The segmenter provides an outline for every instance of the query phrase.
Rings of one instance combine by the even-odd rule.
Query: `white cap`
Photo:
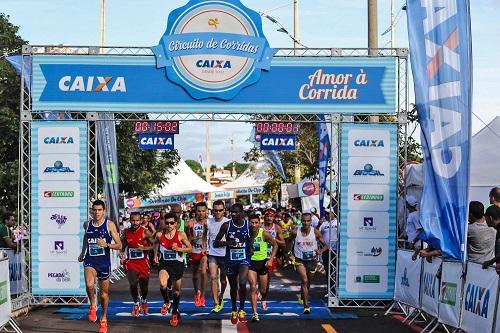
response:
[[[417,200],[414,196],[410,195],[409,194],[406,198],[406,202],[409,206],[414,207],[416,207],[418,205],[418,201]]]

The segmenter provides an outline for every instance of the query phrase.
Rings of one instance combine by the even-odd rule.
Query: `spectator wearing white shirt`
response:
[[[330,264],[335,267],[336,267],[338,239],[338,224],[336,216],[336,212],[332,209],[325,209],[326,220],[319,226],[319,231],[321,234],[325,243],[329,245],[329,250],[322,253],[322,261],[325,269],[326,277],[327,289],[328,287],[328,280],[330,276]],[[334,275],[330,281],[330,285],[334,285],[335,279]],[[328,292],[324,297],[329,297]]]
[[[407,240],[411,248],[418,250],[421,248],[421,244],[417,244],[420,239],[420,235],[423,231],[423,227],[421,225],[419,221],[419,213],[417,208],[418,202],[416,198],[409,194],[406,198],[406,205],[408,212],[406,228]]]

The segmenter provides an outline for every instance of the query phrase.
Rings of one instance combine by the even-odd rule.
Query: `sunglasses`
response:
[[[258,221],[251,221],[252,226],[253,225],[261,223]]]
[[[177,223],[178,222],[172,221],[174,222],[166,222],[167,225],[173,225]]]
[[[214,212],[222,212],[225,210],[223,209],[213,209]]]

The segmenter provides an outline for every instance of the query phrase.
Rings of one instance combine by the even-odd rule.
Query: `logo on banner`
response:
[[[355,176],[384,176],[384,174],[379,171],[381,170],[377,170],[373,169],[373,165],[371,164],[365,164],[364,168],[362,169],[354,170],[356,171],[352,174]]]
[[[369,275],[356,276],[355,278],[355,282],[358,283],[376,284],[380,283],[380,275],[368,274]]]
[[[367,201],[383,201],[384,199],[384,195],[382,194],[353,194],[353,200],[358,201],[364,200]]]
[[[61,136],[58,136],[54,137],[45,137],[42,141],[46,144],[74,144],[74,140],[72,136],[66,137]]]
[[[304,182],[302,186],[302,191],[305,195],[310,196],[314,194],[316,189],[315,184],[312,182]]]
[[[59,251],[63,251],[64,249],[64,241],[54,241],[54,250]]]
[[[406,287],[410,287],[409,280],[407,276],[407,269],[405,266],[404,270],[403,275],[401,278],[401,285]]]
[[[65,225],[67,221],[67,217],[65,215],[59,214],[54,214],[50,216],[50,220],[55,221],[57,224],[59,229],[64,225]]]
[[[126,92],[126,85],[124,77],[118,77],[114,78],[110,76],[75,76],[74,79],[70,76],[63,76],[59,81],[59,90],[65,92],[71,92],[75,91],[86,92]]]
[[[384,141],[382,140],[363,139],[362,139],[358,139],[354,141],[354,146],[359,147],[384,147]]]
[[[65,198],[74,197],[74,191],[44,191],[44,198]]]
[[[44,173],[72,173],[75,171],[68,167],[64,167],[63,163],[60,161],[55,161],[53,167],[47,167],[44,169]]]
[[[364,227],[373,227],[374,225],[374,221],[373,217],[364,217],[363,224]]]
[[[262,134],[260,141],[260,150],[295,150],[296,142],[296,135],[284,135]]]
[[[423,293],[429,297],[434,298],[435,298],[436,292],[435,294],[436,282],[436,275],[432,274],[428,272],[424,272],[423,281],[424,286]]]
[[[174,134],[139,134],[139,149],[174,149]]]
[[[442,281],[440,291],[439,302],[453,306],[457,305],[456,304],[456,300],[457,284],[455,283]]]
[[[372,247],[370,251],[369,252],[361,251],[357,251],[354,253],[358,256],[371,257],[377,257],[381,255],[383,251],[384,250],[380,247]]]
[[[47,277],[53,281],[58,282],[69,282],[71,281],[71,277],[69,271],[65,269],[60,272],[49,272],[47,273]]]
[[[194,99],[203,99],[211,97],[229,100],[236,96],[241,89],[257,82],[260,78],[261,70],[269,70],[275,50],[271,49],[262,31],[262,25],[260,15],[256,12],[249,9],[238,1],[227,1],[223,0],[213,1],[191,0],[185,5],[171,12],[168,19],[167,28],[158,45],[152,47],[156,60],[157,68],[166,68],[166,75],[173,82],[183,87]]]
[[[490,290],[486,288],[469,283],[467,286],[465,296],[465,304],[464,308],[465,310],[482,317],[487,318],[488,312],[490,294]]]
[[[7,287],[7,282],[6,280],[0,282],[0,305],[1,305],[7,302],[8,298],[8,296],[10,292]]]

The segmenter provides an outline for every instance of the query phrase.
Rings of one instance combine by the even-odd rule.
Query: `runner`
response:
[[[288,212],[284,212],[283,214],[282,212],[282,218],[280,222],[281,231],[281,235],[285,243],[285,245],[282,249],[283,256],[284,262],[283,266],[286,267],[290,264],[291,264],[290,259],[290,252],[293,245],[293,241],[291,237],[290,236],[290,232],[293,224],[291,216]]]
[[[218,233],[223,223],[229,220],[224,216],[225,210],[224,201],[218,200],[213,203],[213,208],[212,210],[214,217],[208,219],[208,262],[211,284],[212,294],[214,301],[214,305],[212,309],[212,313],[218,313],[223,309],[224,303],[223,295],[227,286],[227,278],[224,267],[226,247],[214,247],[214,242]],[[219,290],[219,280],[220,282],[220,293]]]
[[[312,214],[309,212],[304,212],[302,216],[302,227],[298,230],[294,228],[292,230],[292,236],[295,237],[294,252],[295,261],[294,263],[295,267],[301,278],[301,298],[304,308],[304,314],[310,314],[311,310],[308,304],[308,294],[311,279],[317,268],[317,257],[322,254],[322,252],[328,249],[320,233],[317,229],[311,227],[312,219]],[[318,249],[318,241],[322,247]]]
[[[253,214],[248,218],[252,228],[253,240],[253,254],[251,258],[251,265],[248,274],[248,280],[250,285],[251,299],[251,304],[253,312],[252,321],[257,322],[260,320],[257,312],[257,302],[259,289],[261,294],[267,294],[268,280],[268,267],[272,266],[278,249],[276,241],[268,232],[263,229],[258,215]],[[271,254],[268,258],[268,244],[272,246]],[[257,286],[257,281],[259,286],[258,290]]]
[[[109,277],[111,269],[110,249],[120,250],[122,246],[118,232],[114,223],[105,217],[106,211],[104,202],[100,200],[95,200],[92,205],[92,218],[89,222],[86,228],[82,246],[82,251],[77,261],[84,263],[84,273],[87,295],[90,302],[90,306],[88,314],[88,320],[92,322],[97,322],[97,301],[95,297],[94,286],[96,277],[97,277],[101,299],[102,312],[99,324],[99,333],[105,333],[108,331],[107,320],[107,311],[109,299],[108,291],[109,289]]]
[[[147,229],[153,234],[157,233],[156,232],[156,229],[154,225],[151,221],[151,214],[148,212],[142,214],[142,221],[141,225],[145,227]]]
[[[173,293],[172,316],[170,320],[170,325],[174,327],[177,326],[180,320],[180,315],[178,308],[180,300],[181,282],[184,270],[183,253],[189,253],[192,249],[191,245],[184,232],[178,231],[176,218],[174,213],[168,213],[165,217],[165,228],[156,234],[156,242],[158,245],[154,247],[154,262],[159,265],[159,270],[160,290],[164,300],[164,303],[161,310],[161,314],[165,315],[169,312],[170,306],[170,300],[167,288],[169,280],[173,288]]]
[[[263,227],[265,231],[269,232],[276,242],[279,248],[284,248],[286,244],[282,236],[282,231],[280,226],[275,223],[275,219],[276,211],[272,208],[267,208],[264,212],[264,223]],[[265,289],[265,293],[261,294],[261,306],[263,311],[267,311],[267,295],[269,288],[270,278],[268,278],[267,285]],[[272,266],[268,267],[268,273],[271,273],[275,271],[277,264],[277,259],[275,259],[272,264]],[[268,247],[268,259],[271,254],[271,248]]]
[[[135,317],[139,316],[140,311],[144,315],[148,315],[148,307],[147,300],[150,271],[150,266],[148,258],[148,251],[153,250],[153,234],[143,226],[141,224],[141,218],[139,212],[132,212],[130,216],[131,227],[125,230],[121,240],[123,248],[120,252],[120,258],[127,275],[130,287],[130,291],[134,304],[131,314]],[[139,290],[138,285],[140,288],[140,300],[139,297]]]
[[[232,220],[226,222],[222,225],[214,243],[214,247],[221,247],[226,246],[225,267],[230,286],[230,293],[232,305],[231,323],[236,325],[239,321],[243,323],[247,322],[244,306],[247,291],[246,286],[252,251],[251,240],[252,234],[245,217],[243,207],[239,202],[231,206],[231,212]],[[236,301],[237,295],[239,295],[239,309],[237,308]],[[226,241],[221,241],[225,237]]]
[[[207,288],[207,270],[208,266],[207,255],[207,245],[206,241],[207,229],[208,208],[205,202],[198,202],[195,207],[195,219],[190,220],[186,231],[193,248],[189,256],[190,261],[193,268],[193,274],[192,278],[195,295],[194,296],[194,304],[198,307],[205,307],[205,292]]]

